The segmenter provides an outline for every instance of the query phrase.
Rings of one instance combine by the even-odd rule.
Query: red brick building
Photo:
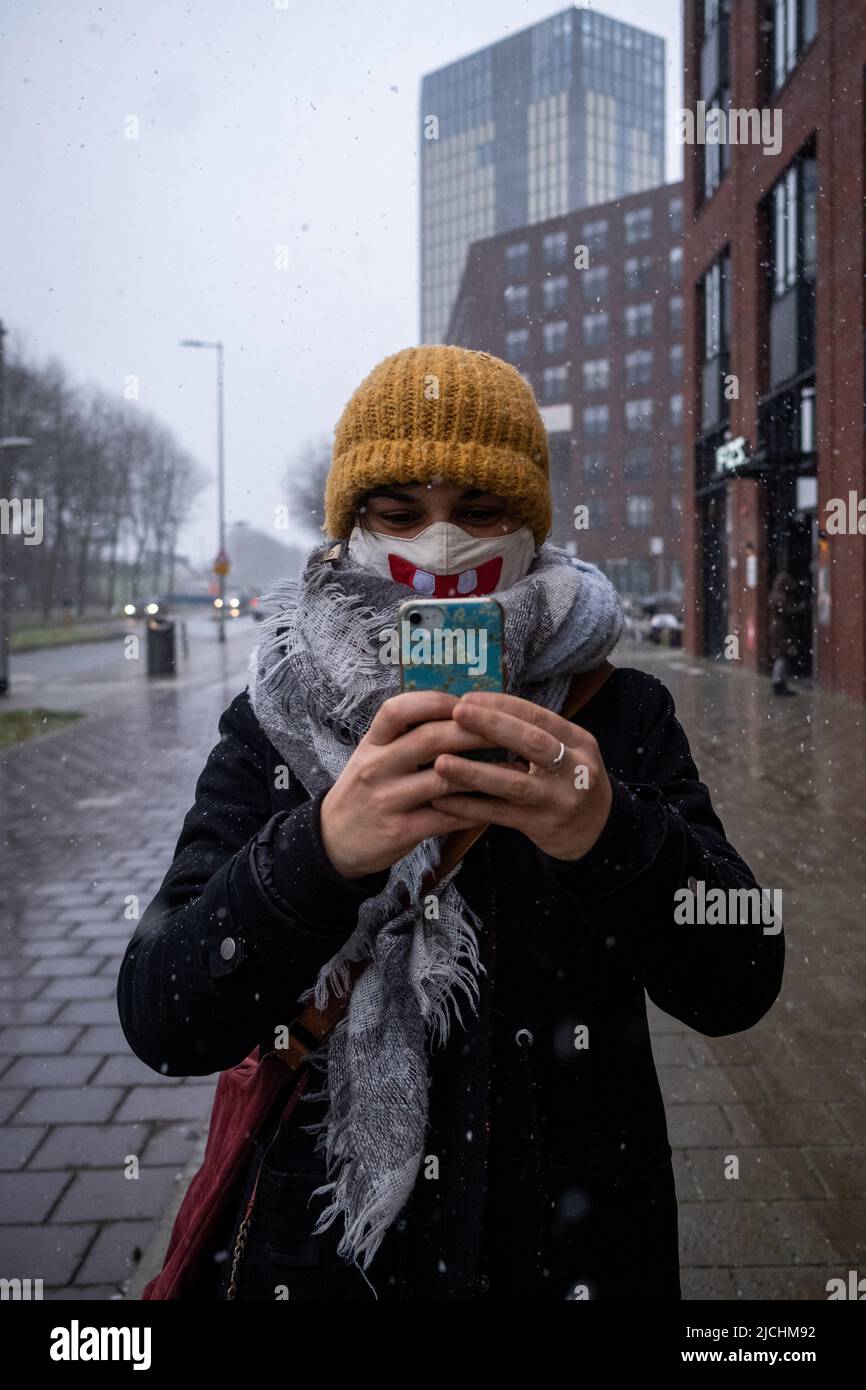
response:
[[[533,388],[548,429],[554,509],[553,539],[581,558],[602,566],[623,594],[641,596],[682,587],[683,407],[682,188],[673,183],[472,243],[445,341],[490,352],[514,363]],[[575,507],[585,507],[587,525],[575,529]]]
[[[686,644],[693,652],[721,655],[730,636],[739,638],[739,655],[751,669],[768,670],[768,593],[776,574],[785,569],[795,578],[801,601],[796,669],[815,676],[823,687],[866,699],[866,624],[863,534],[837,534],[828,523],[833,499],[866,498],[864,439],[864,339],[866,331],[864,276],[864,170],[866,166],[866,5],[853,0],[685,0],[685,111],[723,111],[728,139],[684,144],[686,492],[695,502],[686,508]]]

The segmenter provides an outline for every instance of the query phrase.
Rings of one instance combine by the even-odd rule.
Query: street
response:
[[[5,855],[5,948],[0,966],[0,1168],[0,1273],[44,1279],[46,1298],[117,1298],[155,1238],[167,1238],[165,1218],[206,1126],[215,1079],[161,1077],[131,1055],[118,1025],[114,995],[118,963],[134,927],[128,904],[134,896],[142,911],[166,870],[205,755],[216,741],[218,714],[243,687],[253,625],[240,619],[220,649],[209,627],[191,632],[191,672],[173,681],[115,676],[102,644],[61,678],[51,652],[26,658],[32,672],[41,660],[55,700],[62,684],[98,716],[5,753],[3,771],[8,790],[0,812]],[[765,885],[784,890],[787,965],[782,997],[756,1029],[726,1038],[705,1038],[649,1005],[654,1051],[665,1096],[679,1197],[684,1299],[824,1299],[826,1281],[857,1265],[866,1235],[866,1205],[857,1191],[866,1143],[863,1006],[866,953],[861,936],[866,737],[858,708],[842,698],[804,692],[797,700],[773,701],[767,684],[734,667],[645,646],[620,646],[613,660],[650,669],[668,684],[726,831]],[[724,1177],[729,1155],[740,1158],[739,1181]]]

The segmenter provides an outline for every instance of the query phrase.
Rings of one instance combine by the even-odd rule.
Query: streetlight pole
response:
[[[5,507],[0,522],[0,697],[7,695],[9,691],[9,615],[7,595],[7,572],[8,552],[7,527],[12,514],[12,500],[8,495],[7,481],[9,476],[6,466],[6,459],[10,450],[29,447],[34,441],[24,437],[5,437],[5,357],[4,342],[6,331],[4,324],[0,320],[0,502]]]
[[[213,349],[217,352],[217,442],[218,464],[218,526],[219,550],[218,595],[219,599],[218,614],[218,641],[225,643],[225,577],[223,561],[225,556],[225,477],[224,454],[224,349],[222,341],[210,342],[199,340],[181,340],[180,346]]]

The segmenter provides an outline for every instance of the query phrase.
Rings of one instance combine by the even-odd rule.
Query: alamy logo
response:
[[[742,925],[763,923],[763,935],[778,934],[782,926],[782,889],[735,889],[711,888],[708,892],[705,882],[689,879],[689,887],[678,889],[674,894],[674,921],[678,924],[697,925]]]
[[[676,117],[674,133],[676,143],[694,145],[762,145],[764,155],[777,154],[781,148],[783,114],[780,108],[735,108],[707,107],[706,102],[699,100],[694,111],[689,108],[681,108]]]
[[[50,1358],[57,1361],[132,1361],[134,1370],[149,1370],[151,1363],[151,1328],[146,1326],[108,1327],[80,1326],[78,1320],[73,1319],[70,1327],[58,1326],[51,1330]]]
[[[0,1301],[10,1300],[14,1301],[43,1300],[43,1279],[19,1278],[0,1278]]]
[[[23,535],[25,545],[41,544],[43,537],[43,499],[16,498],[0,498],[0,532],[4,535]]]
[[[830,1278],[825,1285],[829,1301],[840,1300],[866,1301],[866,1278],[859,1278],[857,1270],[848,1270],[847,1282],[841,1277]]]
[[[399,634],[395,627],[383,629],[379,635],[380,646],[379,661],[383,664],[426,665],[466,665],[473,674],[485,674],[487,670],[487,628],[415,628],[404,618]]]

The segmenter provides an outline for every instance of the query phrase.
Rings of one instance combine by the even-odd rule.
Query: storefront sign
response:
[[[748,452],[748,443],[746,437],[738,437],[719,446],[715,453],[715,465],[717,474],[730,471],[747,462]]]

